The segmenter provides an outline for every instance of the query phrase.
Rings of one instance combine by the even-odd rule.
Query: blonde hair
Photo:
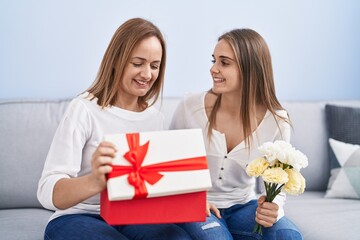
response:
[[[241,92],[239,93],[241,96],[240,117],[243,124],[243,133],[245,137],[246,146],[250,146],[252,134],[251,125],[251,118],[254,114],[258,103],[263,104],[277,120],[277,117],[290,123],[288,119],[278,115],[275,111],[284,109],[281,105],[276,96],[273,74],[272,63],[269,49],[265,41],[260,34],[253,30],[249,29],[234,29],[234,30],[227,32],[219,37],[218,41],[223,40],[227,41],[231,46],[236,58],[237,63],[240,70]],[[210,113],[208,128],[208,135],[211,136],[211,130],[215,124],[216,115],[220,105],[221,99],[221,94],[218,94],[217,99]]]
[[[154,36],[158,38],[162,47],[162,57],[159,69],[159,74],[157,79],[149,91],[145,95],[138,98],[138,105],[141,106],[150,106],[154,104],[160,95],[162,94],[164,79],[166,60],[166,46],[164,38],[160,30],[151,22],[141,18],[133,18],[122,24],[116,31],[113,36],[103,57],[96,79],[90,88],[86,89],[93,97],[92,99],[96,97],[98,105],[104,108],[110,105],[114,105],[118,97],[120,85],[125,68],[134,49],[139,42],[149,37]],[[149,100],[153,101],[149,105]]]

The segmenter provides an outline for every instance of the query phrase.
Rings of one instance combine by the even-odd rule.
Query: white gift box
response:
[[[188,129],[184,130],[174,130],[150,132],[145,132],[129,134],[114,134],[105,136],[104,140],[115,144],[118,150],[112,164],[114,169],[119,166],[124,169],[120,175],[108,179],[107,186],[109,201],[135,199],[137,194],[135,185],[130,184],[128,177],[131,174],[139,176],[147,169],[157,164],[161,164],[157,173],[163,175],[157,182],[152,184],[147,181],[142,181],[143,186],[145,186],[146,195],[138,198],[146,198],[165,196],[204,191],[208,190],[211,186],[210,174],[207,165],[206,154],[203,137],[201,129]],[[130,144],[127,139],[130,135],[132,139],[137,138],[140,146],[148,145],[146,154],[140,167],[134,167],[132,163],[123,156],[130,150]],[[191,168],[189,169],[172,169],[175,160],[181,165],[195,159],[196,165],[184,168]],[[138,173],[134,173],[134,169],[138,169]],[[160,167],[165,163],[166,167]],[[125,175],[123,172],[129,171]]]

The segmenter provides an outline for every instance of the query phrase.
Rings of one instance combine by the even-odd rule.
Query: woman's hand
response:
[[[99,188],[99,192],[103,190],[106,186],[106,174],[112,171],[112,167],[110,165],[112,162],[112,160],[115,156],[117,150],[116,149],[114,145],[108,142],[101,142],[93,154],[91,163],[92,171],[90,175],[93,184]]]
[[[256,222],[265,227],[271,227],[276,223],[278,215],[278,211],[279,207],[276,203],[266,202],[266,198],[265,196],[261,196],[258,200],[258,206],[256,212],[256,219],[255,217]]]
[[[213,212],[216,217],[220,219],[221,219],[220,211],[219,210],[214,204],[207,202],[206,214],[208,217],[211,216],[211,212]]]

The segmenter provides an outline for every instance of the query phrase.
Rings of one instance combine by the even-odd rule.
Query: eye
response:
[[[155,64],[153,64],[152,66],[151,64],[151,69],[155,70],[159,69],[159,65]]]
[[[215,60],[215,59],[212,59],[211,61],[214,65],[216,61]]]
[[[223,60],[222,62],[221,60],[221,64],[224,66],[230,65],[229,62]]]
[[[141,67],[142,65],[142,63],[133,63],[135,62],[132,63],[134,67]]]

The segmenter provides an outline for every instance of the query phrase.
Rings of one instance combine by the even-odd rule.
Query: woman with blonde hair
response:
[[[152,22],[139,18],[135,18],[127,21],[120,26],[113,36],[102,60],[96,80],[88,90],[71,101],[59,125],[50,148],[38,187],[38,198],[44,207],[55,211],[46,227],[44,239],[119,239],[191,239],[185,231],[174,224],[109,226],[100,216],[100,192],[106,188],[106,174],[113,170],[110,165],[116,151],[114,145],[102,141],[104,134],[162,130],[164,118],[162,114],[152,106],[161,94],[163,86],[166,57],[165,41],[161,32]]]
[[[280,193],[273,203],[265,202],[265,195],[257,199],[255,178],[247,175],[245,171],[246,165],[258,156],[257,147],[268,141],[283,140],[290,142],[290,124],[288,115],[276,97],[270,53],[267,45],[263,38],[256,32],[250,29],[234,29],[219,37],[212,56],[213,65],[210,70],[213,81],[213,86],[211,90],[197,94],[187,95],[175,111],[170,128],[174,129],[197,128],[202,128],[212,182],[212,187],[207,194],[207,220],[203,223],[187,223],[180,225],[195,239],[220,239],[213,236],[221,235],[223,239],[302,239],[301,234],[294,224],[284,216],[283,205],[285,196]],[[262,236],[252,231],[257,222],[264,227]]]

